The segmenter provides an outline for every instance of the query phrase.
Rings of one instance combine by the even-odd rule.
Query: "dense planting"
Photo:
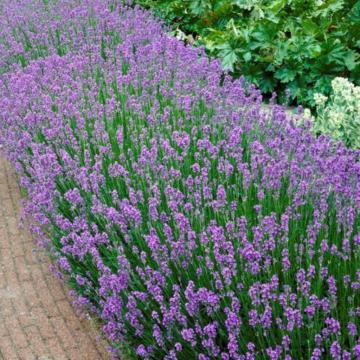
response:
[[[25,67],[31,61],[55,54],[62,56],[68,53],[77,53],[84,50],[84,46],[94,44],[104,48],[104,42],[110,35],[116,25],[117,18],[115,13],[110,10],[116,6],[109,1],[109,6],[105,7],[100,3],[95,3],[89,0],[64,0],[60,1],[52,0],[35,1],[23,0],[12,1],[4,1],[0,3],[0,28],[1,32],[0,43],[0,74],[10,70],[15,65]],[[121,40],[115,36],[112,39],[114,46]]]
[[[22,69],[7,63],[12,72],[2,73],[0,87],[0,140],[17,170],[28,195],[27,211],[35,219],[33,230],[56,257],[64,277],[78,293],[80,302],[89,307],[103,320],[105,333],[114,344],[114,350],[126,347],[129,358],[150,359],[360,359],[359,325],[360,305],[360,216],[360,167],[357,153],[333,142],[325,136],[313,137],[307,125],[298,126],[277,106],[271,113],[262,111],[259,91],[222,75],[219,61],[210,62],[201,50],[188,47],[164,33],[160,24],[145,11],[127,8],[113,2],[90,0],[77,6],[72,2],[54,5],[61,15],[81,9],[84,20],[82,36],[75,42],[70,34],[64,40],[72,50],[57,55],[53,45],[45,40],[48,56],[30,62]],[[27,2],[30,16],[52,5]],[[51,16],[42,20],[41,26],[55,27],[59,24]],[[13,56],[6,51],[2,60],[6,63]],[[72,19],[65,17],[68,28]]]
[[[283,100],[287,97],[302,104],[314,105],[313,94],[319,92],[328,95],[331,81],[335,76],[349,77],[358,83],[360,74],[359,50],[360,46],[360,1],[354,0],[343,1],[325,0],[297,1],[275,0],[193,0],[189,1],[175,0],[136,0],[136,2],[147,6],[187,34],[195,32],[198,44],[203,44],[210,53],[220,58],[225,68],[241,74],[260,88],[262,92],[268,94],[276,90]]]

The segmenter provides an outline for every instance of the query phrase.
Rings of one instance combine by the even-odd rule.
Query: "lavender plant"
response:
[[[67,54],[49,53],[47,57],[32,61],[24,69],[16,68],[2,74],[0,86],[0,140],[20,176],[21,184],[29,194],[26,210],[35,220],[32,229],[56,258],[64,277],[76,291],[80,302],[102,318],[104,332],[112,342],[114,354],[125,350],[130,358],[149,359],[287,359],[360,359],[359,325],[360,305],[360,233],[359,229],[360,181],[359,153],[334,143],[327,136],[313,137],[308,124],[300,127],[276,105],[271,113],[261,110],[261,96],[255,88],[244,88],[242,81],[223,78],[219,61],[209,61],[202,49],[193,49],[167,36],[158,22],[139,8],[129,9],[114,2],[88,1],[83,18],[89,19],[85,32],[89,33],[95,21],[103,22],[90,37],[86,36]],[[65,15],[75,1],[56,4]],[[54,21],[50,16],[43,22],[51,27]]]
[[[116,24],[117,16],[116,7],[118,2],[111,3],[107,6],[103,6],[100,2],[96,3],[91,0],[65,0],[60,2],[52,0],[35,1],[23,0],[14,1],[3,1],[0,5],[0,74],[11,70],[14,66],[26,67],[31,61],[55,54],[62,56],[68,53],[76,53],[83,51],[85,44],[98,44],[103,47],[105,38],[109,38]],[[111,40],[116,44],[121,40],[116,37]]]

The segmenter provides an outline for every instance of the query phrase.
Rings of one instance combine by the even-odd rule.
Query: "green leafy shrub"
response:
[[[343,141],[347,146],[355,148],[360,148],[360,87],[355,85],[346,79],[338,77],[332,81],[332,93],[330,97],[324,95],[319,93],[315,94],[314,98],[316,105],[317,116],[313,120],[313,128],[315,132],[329,135],[335,139]]]
[[[328,94],[331,88],[330,82],[335,76],[347,77],[359,84],[360,72],[359,52],[360,44],[360,1],[326,0],[312,0],[308,1],[298,0],[194,0],[190,1],[176,0],[137,0],[143,5],[150,7],[165,20],[171,22],[177,30],[196,35],[196,43],[205,45],[208,52],[221,58],[224,68],[238,74],[245,75],[247,79],[256,84],[264,94],[277,91],[283,99],[285,93],[289,93],[291,101],[314,106],[313,97],[314,93]]]

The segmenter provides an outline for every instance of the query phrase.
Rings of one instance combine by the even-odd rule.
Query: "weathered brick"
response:
[[[38,328],[43,339],[44,338],[51,338],[56,336],[56,334],[53,326],[50,321],[50,320],[44,311],[42,307],[38,307],[40,308],[33,308],[32,310],[32,314],[35,319],[36,319],[36,323],[38,324]]]
[[[53,359],[60,360],[66,360],[71,359],[66,355],[66,351],[61,344],[58,338],[51,338],[46,341],[48,341],[48,345],[50,349],[52,356]]]
[[[34,354],[30,346],[26,348],[24,348],[19,350],[19,356],[21,360],[38,360],[38,359]]]
[[[1,355],[7,360],[18,360],[19,358],[16,353],[14,345],[13,345],[10,337],[8,336],[3,336],[5,337],[0,337],[0,345]]]
[[[31,278],[31,273],[30,269],[31,269],[26,263],[24,256],[17,256],[19,257],[15,257],[14,259],[16,266],[17,272],[20,282],[29,281]]]
[[[6,327],[7,327],[10,334],[10,336],[13,342],[16,346],[18,348],[24,348],[28,346],[28,342],[26,336],[26,335],[23,330],[19,325],[20,325],[18,321],[15,316],[11,316],[13,317],[6,318],[4,323]]]
[[[24,332],[25,332],[28,339],[29,339],[30,347],[34,353],[39,357],[37,358],[46,357],[50,357],[50,353],[44,341],[41,337],[40,333],[36,326],[25,327]]]
[[[70,348],[77,345],[77,341],[74,341],[74,338],[67,327],[65,321],[62,317],[58,317],[56,318],[51,318],[50,320],[55,329],[58,338],[60,338],[66,348]]]

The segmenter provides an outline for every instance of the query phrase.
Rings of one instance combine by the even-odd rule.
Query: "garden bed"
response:
[[[193,48],[167,35],[158,21],[141,8],[132,9],[115,2],[90,0],[80,4],[74,1],[28,5],[24,13],[34,20],[40,12],[39,29],[26,29],[23,24],[18,46],[28,42],[28,51],[14,52],[14,43],[3,53],[0,98],[2,143],[20,176],[20,182],[29,197],[26,209],[40,226],[32,228],[56,258],[64,276],[76,291],[81,303],[102,319],[104,332],[115,348],[130,358],[157,359],[350,359],[360,357],[358,330],[360,305],[359,244],[360,168],[357,153],[325,136],[315,137],[310,130],[310,123],[297,121],[277,105],[269,111],[262,110],[262,96],[257,89],[223,74],[219,61],[209,59],[202,49]],[[10,2],[8,11],[21,11]],[[42,32],[59,34],[54,39]],[[24,67],[13,63],[17,58]]]

